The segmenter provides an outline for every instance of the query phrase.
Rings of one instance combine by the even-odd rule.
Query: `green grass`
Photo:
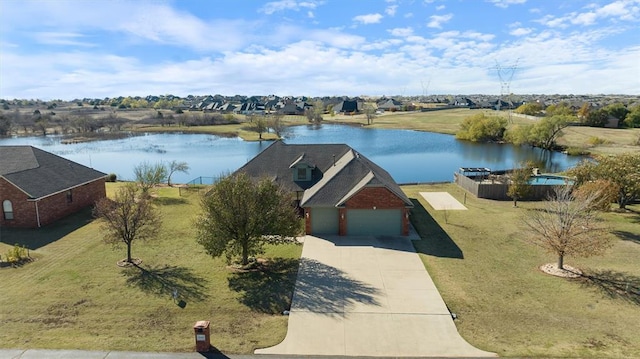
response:
[[[0,254],[17,242],[32,247],[31,255],[37,260],[17,268],[0,268],[0,348],[38,348],[155,351],[192,351],[194,347],[193,325],[199,320],[210,320],[212,345],[225,353],[251,353],[255,348],[276,345],[286,334],[287,318],[279,313],[289,307],[301,246],[289,245],[268,248],[265,257],[275,258],[270,272],[235,273],[227,269],[225,261],[209,257],[194,240],[193,217],[199,210],[197,192],[180,198],[177,188],[161,188],[156,191],[163,218],[162,235],[154,241],[133,243],[132,253],[143,260],[141,269],[123,269],[116,266],[117,261],[125,257],[125,247],[113,247],[102,242],[99,226],[92,220],[88,210],[72,216],[53,226],[35,230],[13,230],[2,228]],[[180,302],[174,302],[171,292],[178,288]],[[107,184],[108,194],[119,184]]]
[[[584,259],[567,258],[564,263],[581,269],[592,277],[572,280],[550,276],[543,273],[537,268],[544,263],[555,262],[555,256],[524,241],[518,219],[530,209],[541,206],[543,202],[519,202],[519,207],[515,209],[510,201],[493,201],[478,199],[467,193],[466,200],[467,211],[435,211],[417,192],[424,191],[447,191],[460,201],[464,201],[464,191],[454,184],[405,186],[404,190],[416,205],[412,213],[412,221],[423,239],[414,244],[449,308],[458,315],[457,326],[462,336],[472,344],[485,350],[496,352],[501,356],[584,357],[603,358],[640,357],[640,333],[637,329],[640,322],[640,231],[640,205],[630,206],[635,212],[605,214],[617,238],[614,247],[603,256]]]

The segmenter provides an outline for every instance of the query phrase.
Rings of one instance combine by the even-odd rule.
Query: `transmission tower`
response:
[[[502,101],[506,94],[509,99],[510,104],[511,102],[511,97],[510,84],[512,80],[518,65],[519,57],[514,65],[505,67],[500,65],[496,59],[496,65],[494,69],[497,71],[499,77],[501,89],[496,109],[500,111]],[[510,120],[511,118],[510,114],[509,116]]]

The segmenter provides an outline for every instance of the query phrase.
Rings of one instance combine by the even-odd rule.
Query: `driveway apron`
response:
[[[457,357],[478,357],[497,356],[493,353],[482,351],[468,344],[459,334],[446,306],[409,239],[402,237],[346,237],[332,236],[322,237],[306,236],[289,318],[287,335],[283,342],[273,347],[255,350],[256,354],[301,355],[393,356],[418,357],[422,356]]]

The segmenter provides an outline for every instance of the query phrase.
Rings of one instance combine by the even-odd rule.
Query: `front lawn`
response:
[[[115,248],[102,242],[98,224],[91,220],[89,210],[72,216],[55,225],[37,230],[10,230],[2,227],[0,255],[17,242],[32,248],[31,255],[37,260],[17,268],[0,268],[0,348],[36,348],[153,351],[193,351],[195,344],[193,326],[199,320],[211,320],[211,341],[213,346],[225,353],[251,353],[255,348],[275,345],[285,337],[288,317],[279,314],[288,309],[302,246],[290,245],[269,248],[265,257],[281,258],[273,263],[271,272],[235,273],[227,269],[224,259],[211,259],[195,241],[192,221],[199,208],[198,193],[179,195],[178,188],[164,188],[155,190],[163,218],[161,236],[155,241],[133,243],[132,255],[142,259],[141,268],[121,269],[115,263],[126,256],[126,247]],[[107,185],[108,193],[113,193],[116,183]],[[172,298],[173,290],[179,291],[177,301]]]
[[[412,213],[412,221],[423,239],[414,243],[426,267],[451,311],[457,314],[456,324],[461,335],[474,346],[509,357],[584,357],[603,358],[640,357],[640,288],[640,205],[630,206],[635,212],[605,214],[617,237],[614,247],[603,256],[584,259],[567,258],[564,263],[582,269],[590,278],[566,279],[545,275],[537,268],[544,263],[555,262],[556,257],[524,241],[518,218],[529,209],[541,206],[543,202],[519,202],[519,208],[514,208],[511,201],[490,201],[466,195],[466,211],[436,211],[420,196],[418,192],[447,191],[462,203],[465,192],[454,184],[403,186],[404,190],[416,206]]]

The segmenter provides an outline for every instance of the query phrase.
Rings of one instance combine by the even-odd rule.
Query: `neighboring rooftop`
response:
[[[4,178],[26,193],[31,198],[40,198],[99,179],[106,176],[106,174],[32,146],[0,146],[0,177]]]

